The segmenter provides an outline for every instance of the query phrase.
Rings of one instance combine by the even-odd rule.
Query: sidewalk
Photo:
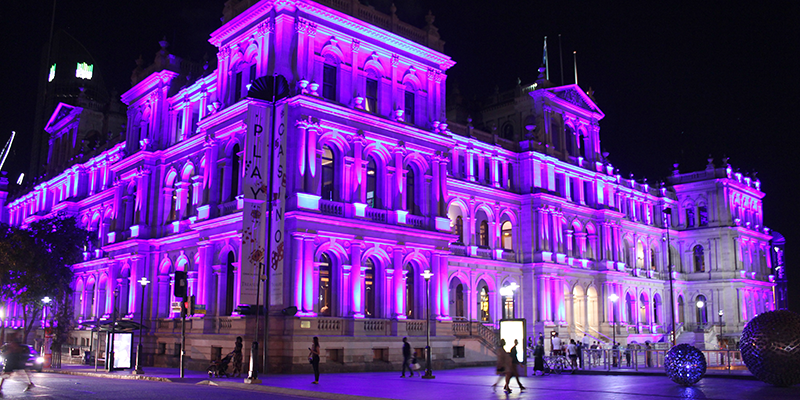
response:
[[[178,369],[162,368],[145,368],[146,376],[131,375],[129,370],[107,373],[82,366],[67,365],[62,370],[50,370],[46,372],[121,379],[142,379],[189,384],[204,384],[270,393],[336,400],[345,399],[369,400],[374,399],[399,399],[406,400],[435,399],[439,400],[454,399],[462,400],[482,397],[495,398],[536,398],[542,396],[557,396],[559,400],[618,399],[649,399],[656,393],[665,398],[744,399],[760,398],[791,399],[800,398],[800,386],[788,388],[777,388],[752,379],[725,379],[728,375],[702,380],[692,388],[685,388],[674,383],[662,375],[658,377],[655,370],[635,374],[597,374],[604,371],[587,371],[575,374],[551,375],[544,377],[523,377],[522,382],[529,390],[520,393],[516,384],[512,383],[513,393],[508,397],[500,390],[493,392],[491,385],[496,379],[493,367],[481,367],[434,371],[435,380],[423,380],[419,378],[399,378],[399,372],[377,372],[322,374],[319,385],[310,384],[314,377],[307,375],[277,375],[261,376],[262,384],[258,385],[243,384],[243,378],[214,379],[209,381],[207,374],[200,371],[186,371],[185,378],[179,378]]]

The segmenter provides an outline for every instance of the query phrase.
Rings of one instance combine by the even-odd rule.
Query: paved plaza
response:
[[[539,399],[543,398],[559,400],[618,399],[756,399],[800,399],[800,386],[781,388],[771,386],[743,375],[727,377],[718,375],[706,377],[693,387],[687,388],[677,385],[664,376],[655,375],[656,371],[635,375],[602,375],[598,374],[550,375],[543,377],[524,377],[520,379],[528,389],[520,393],[515,382],[511,386],[513,391],[509,396],[499,389],[495,392],[490,385],[496,380],[491,367],[435,371],[435,380],[425,380],[418,378],[400,378],[399,372],[391,372],[322,374],[319,385],[311,384],[312,375],[278,375],[262,376],[262,385],[244,385],[241,379],[215,379],[209,382],[206,374],[198,371],[186,371],[185,378],[179,378],[177,369],[147,368],[145,379],[163,379],[165,385],[176,384],[209,385],[234,390],[246,390],[304,397],[335,399],[358,398],[417,400],[422,399]],[[65,366],[61,373],[85,374],[112,378],[136,378],[125,371],[108,374],[101,371],[95,375],[92,369]]]

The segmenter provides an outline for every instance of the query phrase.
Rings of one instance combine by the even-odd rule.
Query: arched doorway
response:
[[[319,273],[318,288],[319,292],[318,301],[318,314],[321,316],[332,316],[333,311],[332,268],[332,263],[330,257],[326,254],[323,253],[319,259]]]
[[[678,299],[678,322],[682,324],[685,323],[684,313],[685,309],[683,296],[679,296]]]
[[[376,299],[376,272],[374,263],[371,258],[368,258],[365,263],[365,273],[364,277],[365,293],[364,314],[366,318],[377,318]]]
[[[648,310],[649,312],[649,301],[647,295],[641,292],[639,300],[639,323],[648,325],[650,324]]]
[[[415,308],[415,284],[416,278],[413,266],[409,264],[405,267],[406,275],[406,317],[409,319],[414,319],[419,317]]]

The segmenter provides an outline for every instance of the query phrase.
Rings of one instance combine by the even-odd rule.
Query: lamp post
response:
[[[675,305],[673,283],[673,278],[671,258],[670,232],[671,222],[671,209],[668,207],[663,209],[664,220],[664,224],[666,228],[667,252],[668,258],[667,258],[670,288],[671,322],[672,329],[671,330],[671,342],[673,348],[676,344],[676,335],[675,312]]]
[[[150,282],[146,277],[142,277],[141,279],[137,281],[141,286],[142,290],[140,300],[140,318],[139,339],[137,347],[137,352],[136,367],[132,374],[143,375],[144,373],[142,366],[143,364],[143,345],[142,340],[144,327],[143,324],[143,314],[144,304],[145,288]]]
[[[425,375],[421,378],[426,379],[433,379],[436,377],[432,374],[431,357],[430,332],[430,300],[429,289],[430,279],[433,275],[430,270],[426,270],[421,274],[425,280],[426,296],[426,343],[426,370]]]
[[[614,366],[616,366],[616,359],[617,361],[616,352],[616,341],[615,337],[616,331],[616,303],[620,297],[615,293],[613,293],[608,296],[608,298],[612,303],[612,358]]]
[[[719,325],[720,337],[722,336],[723,318],[724,313],[722,309],[720,309],[718,313],[719,319]]]
[[[108,355],[107,359],[108,365],[107,372],[113,372],[114,368],[114,359],[115,355],[114,348],[114,341],[117,311],[118,296],[120,291],[118,286],[113,289],[113,297],[114,301],[112,307],[112,321],[110,333],[110,346],[108,351]]]
[[[42,347],[43,348],[39,349],[42,356],[46,358],[45,366],[51,367],[52,359],[52,354],[49,353],[49,350],[46,352],[47,347],[44,346],[49,346],[47,343],[48,332],[47,329],[47,321],[48,315],[47,310],[52,300],[49,296],[45,296],[42,300],[43,304],[43,312],[42,323],[44,331],[44,338],[42,342]]]
[[[703,308],[705,307],[705,303],[703,300],[699,300],[696,302],[696,306],[698,310],[698,327],[701,331],[703,327]]]
[[[48,297],[50,296],[46,296],[41,300],[44,304],[43,311],[43,324],[45,329],[47,326],[47,321],[46,323],[47,315],[47,309],[52,301],[52,299]]]

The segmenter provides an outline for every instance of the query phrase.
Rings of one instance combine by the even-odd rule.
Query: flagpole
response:
[[[549,76],[549,71],[550,73],[549,64],[549,58],[547,54],[547,36],[545,36],[544,39],[544,56],[543,54],[546,73],[546,80],[550,81]]]
[[[576,51],[573,51],[574,69],[575,81],[575,85],[578,85],[578,74],[577,70]]]

